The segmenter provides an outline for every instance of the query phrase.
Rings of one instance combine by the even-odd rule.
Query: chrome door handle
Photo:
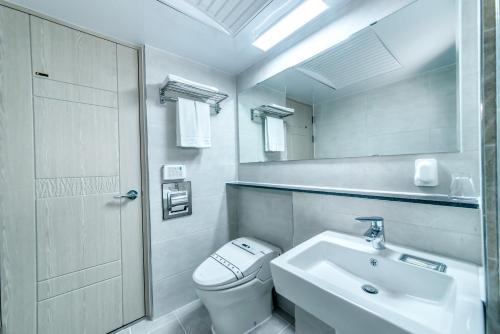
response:
[[[138,196],[138,192],[135,190],[130,190],[124,195],[115,195],[114,198],[119,198],[117,199],[126,198],[130,200],[135,200]]]

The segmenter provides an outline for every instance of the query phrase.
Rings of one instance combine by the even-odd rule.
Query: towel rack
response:
[[[169,80],[165,85],[160,88],[160,103],[164,104],[168,101],[177,101],[178,97],[182,97],[207,103],[214,109],[216,113],[219,113],[221,109],[219,104],[228,97],[228,94],[217,92],[207,89],[193,85],[178,81]]]
[[[280,118],[282,118],[290,116],[294,114],[294,109],[272,105],[261,105],[261,106],[251,109],[251,119],[253,120],[256,118],[262,118],[268,116]]]

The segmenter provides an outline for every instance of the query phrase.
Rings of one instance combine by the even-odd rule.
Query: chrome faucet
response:
[[[371,223],[371,227],[365,232],[364,236],[366,241],[371,242],[374,248],[378,250],[385,249],[385,241],[384,220],[382,217],[374,216],[368,217],[359,217],[354,219],[359,222],[363,222],[363,223],[367,222]]]

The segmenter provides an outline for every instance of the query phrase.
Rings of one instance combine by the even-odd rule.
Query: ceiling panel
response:
[[[339,89],[364,80],[386,73],[393,71],[402,67],[398,61],[384,45],[373,30],[367,30],[341,44],[334,47],[304,63],[297,68],[306,73],[313,73],[317,79],[322,77],[326,79],[325,83]]]
[[[214,18],[217,14],[223,7],[227,5],[225,0],[214,0],[208,5],[207,10],[207,15],[208,13],[210,17]],[[194,4],[199,1],[195,0],[189,0],[187,1],[196,6],[197,7],[198,5]]]
[[[250,21],[264,8],[273,0],[190,0],[185,0],[195,7],[204,12],[228,31],[231,35],[235,35],[243,29],[249,21]]]

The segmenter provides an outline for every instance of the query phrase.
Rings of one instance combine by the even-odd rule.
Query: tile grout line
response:
[[[152,245],[157,245],[162,244],[176,240],[181,239],[188,237],[194,236],[196,235],[215,230],[219,230],[227,228],[227,226],[221,225],[223,226],[218,226],[206,228],[198,229],[200,230],[195,230],[191,233],[188,233],[167,239],[163,239],[152,242]],[[231,225],[235,223],[227,223],[227,225]]]
[[[288,328],[292,326],[291,325],[290,323],[286,323],[288,324],[277,333],[277,334],[281,334],[285,332],[284,331]]]
[[[187,331],[179,318],[177,314],[177,310],[176,309],[173,313],[175,317],[181,328],[185,334],[188,334]]]

